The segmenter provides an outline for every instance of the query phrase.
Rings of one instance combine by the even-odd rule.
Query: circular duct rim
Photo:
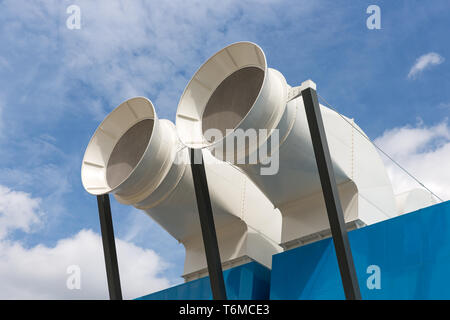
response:
[[[86,191],[94,195],[99,195],[113,192],[119,188],[134,172],[139,166],[153,139],[157,124],[157,117],[153,103],[148,99],[144,97],[135,97],[125,101],[108,114],[98,127],[92,136],[86,148],[82,162],[81,171],[82,184]],[[113,186],[108,183],[107,178],[108,163],[110,159],[111,155],[120,139],[133,127],[144,120],[153,120],[152,132],[140,157],[136,164],[126,176]]]
[[[264,76],[255,99],[246,113],[233,129],[239,128],[245,120],[254,107],[258,99],[265,84],[268,71],[266,58],[263,50],[256,43],[244,41],[234,43],[229,45],[217,52],[199,67],[185,88],[179,102],[176,114],[176,125],[179,138],[184,145],[193,148],[201,148],[210,146],[222,142],[229,134],[224,136],[220,139],[210,142],[205,139],[203,133],[203,117],[206,106],[218,87],[230,76],[236,72],[249,67],[256,67],[260,69],[264,72]]]

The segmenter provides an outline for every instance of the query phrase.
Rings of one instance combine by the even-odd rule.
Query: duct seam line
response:
[[[238,65],[231,54],[230,53],[228,49],[229,48],[225,48],[225,51],[232,62],[236,68],[237,69],[239,69],[239,66]]]
[[[137,203],[142,201],[155,191],[158,186],[160,185],[163,180],[162,178],[160,181],[151,181],[144,187],[140,189],[145,190],[130,197],[123,197],[118,194],[116,194],[116,200],[118,195],[123,204],[132,204]],[[157,176],[161,174],[165,177],[170,169],[170,166],[166,165],[171,162],[172,162],[172,158],[166,158],[163,163],[163,164],[159,170],[158,169]],[[164,175],[162,173],[165,171]]]
[[[233,165],[229,165],[233,168],[239,172],[243,175],[244,185],[242,195],[241,215],[240,219],[244,222],[246,223],[248,229],[251,229],[259,234],[263,237],[272,242],[278,245],[278,241],[276,241],[259,230],[253,227],[249,224],[247,223],[245,215],[245,200],[247,188],[246,189],[247,179],[245,173],[240,168]]]
[[[133,115],[136,120],[138,119],[138,117],[135,111],[128,102],[127,100],[126,103],[126,104],[130,111]]]
[[[365,200],[374,207],[380,212],[386,216],[386,217],[390,218],[394,216],[396,214],[394,213],[390,213],[390,214],[386,212],[380,208],[370,200],[362,193],[358,190],[358,195]]]
[[[264,65],[265,64],[263,60],[265,59],[263,58],[262,60],[261,58],[258,51],[256,47],[253,47],[254,51],[255,54],[259,64],[262,65]]]
[[[312,192],[295,199],[288,202],[285,202],[280,205],[281,204],[274,204],[275,207],[282,211],[287,209],[296,207],[299,203],[317,195],[323,192],[320,190],[318,191],[314,191]],[[338,184],[338,189],[343,187],[350,183],[354,182],[348,178],[343,182]],[[359,195],[359,190],[357,190],[357,191]]]
[[[284,88],[283,92],[283,96],[279,103],[282,106],[275,107],[274,106],[273,111],[269,118],[266,121],[262,127],[265,128],[270,128],[270,134],[267,134],[266,139],[265,138],[266,142],[270,137],[278,125],[283,115],[286,111],[288,99],[288,95],[290,88],[287,84]],[[279,108],[284,110],[282,112],[278,112]],[[259,94],[255,101],[257,101],[260,97],[260,95]],[[262,144],[262,142],[258,140],[258,143]],[[272,70],[274,69],[269,69]]]
[[[383,154],[398,167],[408,175],[420,185],[428,191],[440,201],[443,202],[445,201],[437,195],[427,187],[413,175],[407,170],[403,167],[388,154],[373,142],[363,133],[357,128],[348,121],[345,117],[335,110],[331,104],[326,101],[323,97],[318,94],[317,94],[320,99],[325,103],[327,104],[328,108],[336,113],[343,119],[347,122],[347,124],[351,126],[362,136],[366,139],[377,149]]]
[[[292,117],[292,119],[291,123],[290,123],[287,131],[284,136],[280,139],[278,145],[278,149],[280,149],[282,145],[283,145],[290,133],[292,129],[293,128],[297,118],[298,106],[298,101],[299,100],[295,99],[295,103],[294,114]],[[271,154],[273,151],[274,150],[271,150]]]
[[[243,189],[241,199],[242,199],[241,204],[241,219],[244,220],[245,210],[244,211],[245,207],[246,187],[246,181],[245,176],[242,176],[243,184]]]
[[[174,191],[185,174],[186,166],[184,166],[181,173],[178,177],[171,189],[161,198],[153,203],[147,206],[139,206],[135,205],[135,207],[139,209],[144,210],[150,209],[158,205],[170,196]]]
[[[260,229],[255,229],[255,228],[249,225],[248,224],[248,229],[250,229],[254,231],[260,235],[262,237],[269,241],[278,246],[279,245],[279,241],[276,241],[264,233],[259,230]]]

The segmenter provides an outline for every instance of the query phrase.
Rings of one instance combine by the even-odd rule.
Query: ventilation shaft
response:
[[[172,236],[184,245],[186,254],[183,277],[187,281],[207,275],[207,268],[198,214],[188,148],[202,148],[221,259],[224,269],[251,261],[256,261],[270,268],[273,254],[329,236],[329,225],[302,97],[298,95],[302,88],[316,86],[310,79],[298,87],[290,87],[281,73],[267,66],[265,54],[258,45],[248,42],[240,42],[228,46],[216,53],[201,66],[187,85],[179,102],[176,117],[176,126],[168,120],[158,120],[153,104],[147,98],[139,97],[125,101],[111,112],[98,127],[88,145],[83,159],[81,176],[84,188],[93,195],[113,194],[117,201],[143,210]],[[395,197],[383,163],[369,139],[353,120],[324,106],[320,106],[346,226],[351,229],[385,220],[416,207],[424,206],[433,199],[420,190]],[[409,205],[411,197],[420,199]]]
[[[126,101],[113,110],[98,127],[87,147],[82,164],[82,183],[86,190],[93,195],[112,193],[118,202],[136,207],[143,210],[170,234],[185,246],[186,252],[183,278],[187,281],[207,275],[207,268],[188,153],[188,149],[179,143],[174,124],[168,120],[159,120],[152,104],[147,98],[138,97]],[[282,250],[278,245],[280,240],[281,216],[264,194],[243,174],[236,168],[213,157],[208,150],[204,150],[205,168],[207,176],[221,258],[224,269],[254,260],[271,268],[271,256]]]
[[[301,87],[291,88],[281,73],[267,66],[265,54],[258,45],[248,42],[240,42],[228,46],[216,53],[200,67],[186,87],[178,105],[176,120],[178,135],[184,144],[193,148],[208,148],[216,158],[226,161],[234,160],[237,167],[244,172],[281,212],[282,220],[281,245],[287,249],[325,237],[330,234],[328,221],[302,97],[292,99]],[[321,110],[346,223],[349,229],[378,222],[397,215],[393,191],[384,166],[375,148],[354,121],[321,105]],[[268,162],[260,157],[260,150],[270,150],[271,159],[279,162],[277,171],[272,174],[263,174]],[[268,131],[267,138],[250,139],[251,131]],[[307,81],[302,86],[316,86],[312,81]],[[249,160],[258,158],[254,164]]]

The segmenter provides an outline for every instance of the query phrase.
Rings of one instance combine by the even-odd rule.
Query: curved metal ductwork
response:
[[[396,195],[397,212],[399,216],[400,215],[411,212],[433,205],[437,203],[436,199],[433,196],[430,192],[424,189],[416,188],[411,190],[410,190]]]
[[[207,275],[207,270],[194,188],[187,147],[202,148],[221,259],[224,269],[253,260],[270,267],[273,254],[282,251],[281,247],[288,249],[331,235],[302,97],[297,97],[302,88],[316,85],[311,81],[306,81],[299,87],[290,87],[281,73],[267,66],[265,54],[258,45],[248,42],[239,42],[222,49],[204,63],[195,74],[185,89],[179,103],[176,116],[176,126],[168,120],[159,120],[152,103],[146,98],[138,97],[126,101],[113,110],[98,127],[87,147],[82,163],[82,182],[86,190],[93,195],[111,193],[120,202],[143,210],[170,234],[185,246],[186,256],[183,276],[187,281]],[[353,120],[321,105],[321,111],[346,224],[349,229],[371,224],[393,217],[412,208],[418,208],[433,200],[428,194],[418,191],[395,197],[383,163],[371,142]],[[410,207],[411,197],[419,199]]]
[[[159,120],[152,103],[146,98],[138,97],[126,101],[113,110],[98,127],[87,147],[83,160],[81,173],[83,186],[90,194],[97,195],[111,193],[121,203],[130,205],[143,210],[170,234],[184,245],[186,252],[184,275],[186,281],[207,275],[207,269],[188,154],[188,150],[180,143],[173,123],[168,120]],[[254,260],[269,267],[271,266],[271,256],[282,250],[278,245],[280,240],[281,216],[264,194],[242,173],[236,168],[227,163],[217,160],[206,149],[204,153],[205,165],[221,257],[224,268]]]
[[[240,42],[228,46],[215,54],[200,67],[185,89],[179,103],[176,118],[176,125],[179,137],[184,144],[193,148],[208,148],[219,160],[235,160],[235,165],[247,175],[282,213],[282,234],[281,245],[285,248],[291,248],[328,235],[329,227],[302,97],[290,100],[298,88],[290,87],[281,73],[268,67],[264,53],[260,47],[251,42]],[[346,223],[349,229],[377,222],[397,215],[393,191],[384,166],[377,152],[369,140],[356,131],[361,130],[353,121],[321,105],[321,110]],[[268,132],[268,138],[250,139],[245,143],[232,143],[243,133],[262,129]],[[267,174],[267,160],[260,157],[260,150],[269,150],[273,161],[278,161],[275,172]],[[305,85],[315,86],[310,80]],[[251,163],[255,157],[260,161]]]

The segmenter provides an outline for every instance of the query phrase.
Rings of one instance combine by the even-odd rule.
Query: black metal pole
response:
[[[116,250],[115,243],[113,226],[110,206],[110,202],[108,194],[97,196],[97,202],[98,206],[101,229],[103,247],[106,269],[108,285],[110,300],[122,300],[122,296]]]
[[[225,285],[223,275],[219,249],[217,239],[212,209],[207,182],[207,178],[203,161],[202,150],[200,149],[194,149],[190,148],[190,155],[191,167],[200,221],[201,228],[207,263],[210,282],[213,298],[215,300],[227,300]]]
[[[361,295],[346,228],[342,209],[336,183],[324,127],[321,113],[316,91],[310,87],[302,91],[302,95],[304,103],[315,156],[318,169],[331,230],[346,299],[351,300],[361,300]]]

